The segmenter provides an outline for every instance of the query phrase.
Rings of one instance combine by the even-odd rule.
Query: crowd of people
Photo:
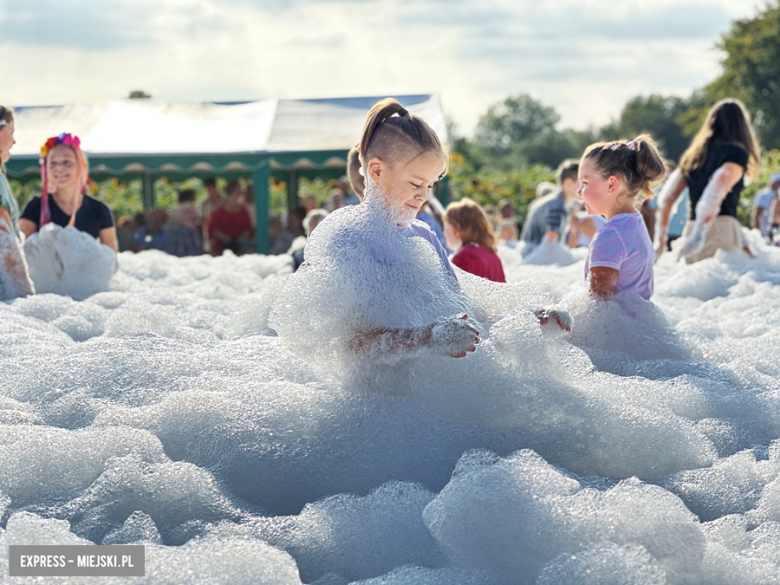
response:
[[[756,178],[760,163],[759,147],[747,112],[739,101],[728,99],[715,105],[677,167],[673,161],[663,160],[651,136],[591,145],[579,160],[564,160],[557,169],[556,183],[540,183],[524,220],[516,216],[511,200],[506,199],[488,210],[468,198],[443,206],[430,194],[434,181],[409,180],[409,184],[426,196],[405,205],[415,210],[412,234],[428,238],[451,272],[451,264],[467,272],[497,282],[507,281],[496,245],[519,248],[525,258],[542,246],[587,247],[586,274],[592,294],[608,299],[616,292],[632,288],[648,299],[652,293],[652,266],[677,238],[686,238],[678,253],[688,264],[714,255],[717,250],[741,249],[750,254],[737,219],[737,207],[746,176]],[[20,243],[49,223],[84,231],[116,252],[158,250],[181,257],[230,252],[237,255],[255,252],[256,215],[252,185],[229,180],[222,194],[214,177],[203,180],[206,196],[198,205],[194,189],[180,190],[177,207],[169,211],[159,207],[116,222],[106,204],[84,193],[89,170],[78,137],[66,133],[48,139],[41,149],[42,192],[20,212],[4,176],[0,174],[0,226]],[[367,178],[366,138],[348,154],[348,180],[337,183],[322,209],[311,194],[281,217],[269,217],[269,254],[291,254],[294,271],[304,263],[307,238],[327,215],[363,201]],[[757,197],[751,224],[772,243],[780,234],[780,173],[774,173]],[[407,119],[430,135],[433,131],[420,119],[409,114],[395,102],[384,104],[375,128],[391,128],[405,136]],[[5,163],[14,143],[14,121],[11,109],[0,107],[0,154]],[[6,271],[16,275],[23,291],[24,255],[5,254]],[[438,151],[431,137],[424,147]]]

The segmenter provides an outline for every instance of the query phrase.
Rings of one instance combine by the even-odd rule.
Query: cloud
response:
[[[133,2],[90,0],[73,0],[67,2],[44,0],[4,0],[0,5],[0,40],[22,46],[73,47],[89,50],[101,50],[150,42],[147,30],[151,5],[143,1]]]
[[[467,134],[491,104],[517,93],[529,93],[562,114],[562,126],[580,127],[608,122],[633,95],[655,93],[685,95],[718,75],[718,53],[711,48],[733,18],[753,15],[755,8],[743,0],[626,0],[618,4],[592,0],[246,0],[0,0],[0,52],[15,56],[4,64],[4,100],[17,105],[120,98],[132,89],[143,89],[162,99],[196,101],[312,97],[441,93],[445,108]]]

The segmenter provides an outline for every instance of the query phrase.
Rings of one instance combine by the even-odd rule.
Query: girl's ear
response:
[[[613,194],[616,193],[620,186],[620,178],[614,175],[610,175],[607,180],[609,193]]]
[[[383,162],[379,158],[375,157],[368,162],[367,169],[363,172],[367,172],[367,176],[371,178],[371,181],[378,182],[381,176],[385,171],[385,166]]]

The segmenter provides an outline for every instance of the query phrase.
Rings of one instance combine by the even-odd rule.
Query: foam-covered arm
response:
[[[717,169],[710,178],[704,191],[695,208],[696,218],[693,230],[685,242],[680,252],[680,257],[686,258],[700,251],[704,246],[706,234],[712,222],[718,214],[722,203],[728,193],[744,174],[743,166],[731,162],[727,162]]]
[[[5,285],[1,289],[5,289],[4,295],[7,300],[17,297],[22,297],[34,294],[34,287],[30,278],[24,254],[19,241],[15,236],[11,223],[10,216],[5,209],[0,208],[0,273]]]
[[[666,247],[669,224],[674,205],[688,184],[680,169],[676,169],[671,175],[664,185],[659,195],[658,208],[656,213],[655,232],[655,246],[656,260],[662,255]]]
[[[463,358],[467,352],[474,352],[479,341],[479,331],[469,321],[466,314],[440,318],[434,323],[421,327],[400,329],[380,328],[364,328],[355,332],[348,346],[355,353],[365,357],[385,355],[394,355],[427,348],[437,354]]]

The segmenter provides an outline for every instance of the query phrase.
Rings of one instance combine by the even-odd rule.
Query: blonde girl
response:
[[[631,141],[592,144],[584,153],[579,168],[580,185],[577,193],[585,202],[588,214],[604,216],[607,221],[595,234],[590,244],[586,261],[585,272],[591,294],[598,299],[610,299],[618,292],[634,292],[648,300],[652,294],[654,253],[651,241],[639,209],[643,201],[652,194],[651,183],[664,174],[664,163],[652,138],[646,135],[641,135]]]

